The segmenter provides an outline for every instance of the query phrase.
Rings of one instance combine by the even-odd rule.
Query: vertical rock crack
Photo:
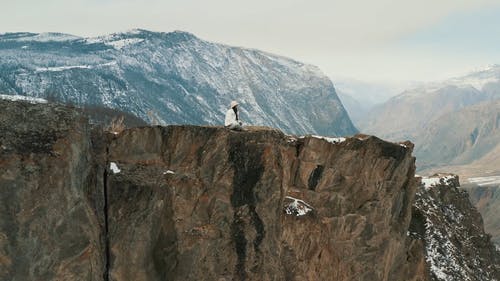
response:
[[[108,165],[108,161],[106,161],[106,166],[104,167],[103,180],[103,185],[104,207],[104,243],[105,265],[103,277],[105,281],[109,281],[110,259],[110,251],[109,226],[108,207],[109,209],[108,202]],[[109,152],[109,148],[107,146],[106,151],[106,159],[108,159]]]
[[[232,165],[234,170],[233,185],[233,192],[231,195],[231,204],[234,210],[233,221],[231,227],[232,238],[238,259],[235,270],[236,280],[246,280],[247,276],[245,266],[247,255],[247,240],[245,233],[246,221],[250,221],[256,231],[256,235],[253,242],[253,246],[257,260],[260,251],[259,248],[265,236],[265,230],[263,222],[256,211],[257,200],[255,191],[255,187],[262,176],[264,169],[261,157],[263,151],[261,147],[254,143],[249,143],[244,138],[236,140],[234,139],[230,140],[229,161]]]

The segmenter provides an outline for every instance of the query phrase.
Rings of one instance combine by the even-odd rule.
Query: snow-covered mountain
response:
[[[390,99],[385,103],[372,109],[370,113],[366,115],[363,121],[359,123],[360,129],[364,132],[372,134],[376,134],[382,137],[394,140],[411,139],[420,134],[420,130],[424,128],[433,121],[445,115],[456,111],[468,106],[491,100],[500,99],[500,65],[493,65],[486,68],[472,72],[468,75],[439,82],[425,84],[419,87],[406,91],[399,95]]]
[[[240,102],[242,120],[251,124],[277,127],[289,133],[303,134],[314,133],[325,135],[349,135],[357,132],[336,93],[331,81],[316,67],[257,50],[233,47],[204,41],[189,33],[183,32],[160,33],[143,30],[132,31],[93,38],[82,38],[70,35],[54,33],[35,34],[31,33],[13,33],[0,35],[0,93],[13,94],[60,100],[77,104],[98,104],[130,112],[150,122],[174,124],[221,124],[230,101],[234,99]]]

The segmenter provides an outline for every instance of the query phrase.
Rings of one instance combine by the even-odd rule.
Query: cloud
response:
[[[15,31],[57,31],[86,36],[92,36],[125,30],[136,27],[160,31],[184,30],[208,40],[234,45],[256,48],[292,57],[319,65],[328,72],[332,71],[339,65],[334,62],[342,60],[347,64],[349,60],[361,65],[359,59],[375,55],[374,61],[383,61],[390,57],[391,46],[399,39],[433,26],[446,17],[453,14],[487,8],[497,4],[499,0],[362,0],[339,1],[335,0],[261,0],[245,1],[223,0],[142,0],[44,0],[7,0],[0,11],[0,32]]]
[[[255,40],[262,38],[286,43],[299,41],[303,38],[319,42],[347,45],[362,43],[379,43],[419,29],[432,24],[451,13],[472,9],[483,8],[489,5],[496,4],[496,0],[461,1],[453,0],[423,0],[417,1],[399,0],[352,0],[348,1],[262,0],[245,1],[223,0],[202,1],[186,0],[172,0],[168,1],[152,0],[141,1],[137,0],[53,0],[39,1],[18,0],[2,3],[0,22],[3,29],[9,27],[14,30],[16,26],[31,26],[35,29],[57,25],[68,32],[79,33],[83,35],[95,35],[134,25],[168,31],[174,28],[189,28],[191,32],[206,34],[229,42],[235,36],[239,41],[249,37]]]
[[[408,35],[402,38],[401,45],[405,47],[409,47],[418,46],[418,48],[426,48],[435,51],[440,51],[453,52],[457,54],[478,53],[488,53],[493,54],[498,53],[498,47],[500,44],[500,38],[495,36],[498,32],[498,26],[500,26],[500,6],[495,8],[485,9],[454,14],[444,18],[437,24],[433,26]]]

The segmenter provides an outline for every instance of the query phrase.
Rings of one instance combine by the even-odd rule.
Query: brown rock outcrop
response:
[[[414,178],[414,160],[411,156],[411,148],[382,141],[374,137],[364,139],[350,138],[336,145],[314,137],[299,139],[290,138],[275,130],[264,129],[237,132],[211,127],[178,126],[134,129],[123,132],[109,147],[109,161],[115,162],[121,171],[117,174],[108,175],[108,187],[111,261],[110,272],[113,280],[282,280],[396,280],[399,268],[406,259],[405,241],[415,186]],[[314,209],[304,216],[288,215],[283,211],[287,196],[305,201]]]
[[[219,128],[183,127],[143,128],[126,131],[113,142],[109,149],[110,161],[115,161],[122,172],[108,176],[108,183],[111,253],[110,273],[113,280],[231,280],[235,279],[262,280],[277,280],[281,274],[280,263],[280,227],[282,192],[282,170],[280,163],[283,135],[276,131],[232,132]],[[114,222],[115,218],[120,218],[120,222]]]
[[[415,185],[413,178],[414,166],[410,148],[385,142],[373,137],[362,140],[352,138],[335,145],[313,138],[305,138],[297,157],[289,157],[292,166],[284,170],[291,171],[290,176],[285,182],[285,192],[306,201],[315,208],[311,216],[300,218],[289,216],[283,216],[283,241],[285,252],[287,272],[293,272],[293,280],[403,280],[395,273],[405,259],[404,245]],[[312,182],[311,178],[318,175],[320,179]]]

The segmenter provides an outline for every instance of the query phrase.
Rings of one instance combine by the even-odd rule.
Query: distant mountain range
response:
[[[366,133],[376,134],[384,138],[395,140],[408,139],[414,139],[421,136],[421,130],[425,130],[432,122],[445,115],[452,113],[465,107],[487,101],[491,101],[500,98],[500,65],[495,65],[484,69],[473,72],[465,76],[451,79],[441,82],[424,84],[423,86],[408,90],[399,95],[392,98],[383,104],[375,107],[367,114],[362,122],[359,122],[359,126],[362,131]]]
[[[150,123],[171,124],[222,124],[225,112],[231,100],[238,100],[241,105],[241,118],[248,124],[272,126],[294,134],[351,135],[357,132],[338,97],[331,81],[316,67],[257,50],[233,47],[204,41],[189,33],[183,32],[160,33],[143,30],[134,30],[93,38],[86,38],[56,33],[11,33],[0,35],[0,93],[22,95],[45,98],[82,105],[102,105],[132,113]]]
[[[430,83],[403,93],[390,99],[385,103],[372,109],[359,124],[362,132],[377,135],[390,140],[404,140],[408,139],[415,143],[415,154],[417,158],[418,169],[429,172],[446,171],[473,176],[500,173],[500,158],[495,156],[500,150],[500,71],[500,66],[494,65],[487,68],[473,72],[465,76],[451,79],[437,83]],[[472,172],[472,163],[475,167]]]
[[[363,120],[370,110],[374,107],[382,104],[392,97],[400,93],[414,83],[407,82],[403,83],[394,83],[368,82],[356,80],[356,79],[333,76],[333,81],[335,81],[335,87],[338,95],[355,125]]]
[[[419,159],[421,168],[425,168],[428,165],[434,166],[461,165],[472,163],[475,161],[479,161],[483,158],[492,156],[491,152],[500,151],[500,100],[496,100],[481,103],[463,108],[452,113],[446,114],[434,120],[427,125],[425,129],[417,131],[421,134],[415,137],[415,153]],[[483,164],[490,166],[493,165],[487,170],[496,169],[500,172],[500,161],[498,161],[496,166],[492,159]]]

